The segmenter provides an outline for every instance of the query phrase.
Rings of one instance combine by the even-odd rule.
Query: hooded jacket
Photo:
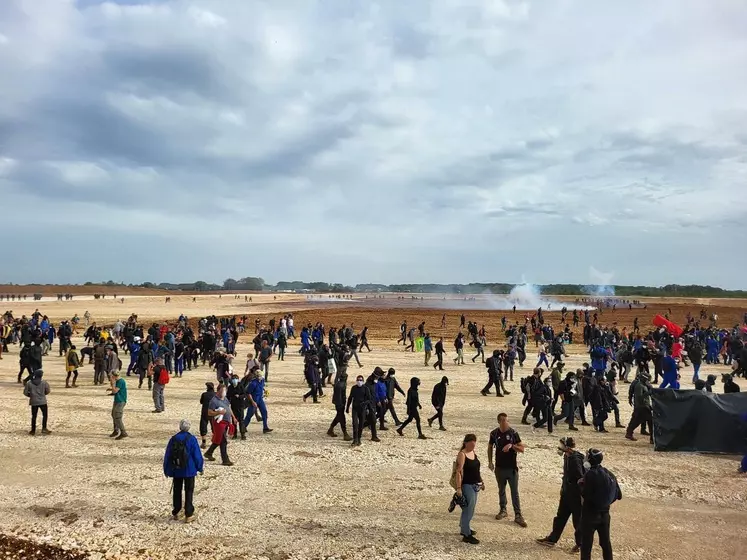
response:
[[[337,409],[344,409],[346,405],[347,391],[347,374],[342,374],[336,379],[334,384],[332,401],[336,408]]]
[[[196,437],[189,432],[180,432],[170,438],[165,452],[163,466],[164,475],[168,477],[179,478],[192,478],[196,476],[198,472],[202,472],[204,465],[203,457],[198,443]],[[181,469],[175,469],[171,463],[171,455],[173,444],[177,440],[183,442],[185,446],[186,456],[186,465]]]
[[[407,392],[406,402],[407,410],[408,414],[418,413],[417,412],[421,407],[419,400],[419,396],[418,389],[420,382],[418,377],[411,378],[410,387]]]
[[[47,396],[50,392],[50,386],[42,377],[43,372],[40,370],[36,370],[33,375],[32,379],[29,380],[24,388],[24,395],[29,398],[29,406],[39,406],[47,404]]]
[[[433,389],[431,401],[433,406],[437,409],[445,407],[447,388],[449,382],[448,378],[444,376],[441,381],[435,385]]]

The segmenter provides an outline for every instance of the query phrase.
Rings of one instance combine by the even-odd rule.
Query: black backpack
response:
[[[599,501],[600,499],[600,506],[607,508],[615,502],[621,499],[622,495],[617,481],[613,474],[603,467],[599,467],[605,481],[605,485],[604,489],[600,494]]]
[[[182,470],[186,468],[187,464],[187,454],[186,443],[184,440],[174,439],[172,445],[170,457],[170,465],[175,470]]]

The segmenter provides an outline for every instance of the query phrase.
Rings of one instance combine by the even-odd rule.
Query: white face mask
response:
[[[584,461],[583,465],[586,470],[589,470],[591,467],[591,465],[589,461]]]
[[[364,385],[364,381],[362,380],[357,380],[356,384],[357,384],[358,387],[362,387]]]
[[[237,386],[238,385],[238,381],[237,379],[233,379],[232,381],[231,379],[231,382],[233,386]]]

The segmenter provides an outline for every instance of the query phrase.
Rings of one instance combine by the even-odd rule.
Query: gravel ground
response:
[[[561,428],[551,436],[520,425],[519,373],[509,388],[514,394],[502,399],[478,395],[487,375],[482,364],[446,365],[450,383],[445,415],[448,432],[423,427],[430,440],[420,442],[412,425],[401,439],[393,430],[383,433],[381,444],[367,441],[357,450],[324,434],[334,414],[327,395],[319,405],[302,403],[301,359],[291,347],[287,361],[273,364],[270,374],[268,408],[273,434],[265,435],[252,423],[247,441],[230,442],[231,469],[210,463],[196,485],[197,522],[188,525],[170,520],[170,482],[162,474],[163,449],[182,417],[190,419],[196,430],[199,418],[199,395],[214,373],[203,367],[171,382],[166,389],[166,413],[153,416],[150,393],[128,377],[129,397],[124,419],[131,437],[118,443],[109,439],[111,398],[92,384],[92,365],[83,368],[77,389],[65,389],[62,359],[53,354],[45,360],[45,378],[51,383],[49,436],[28,436],[29,406],[16,383],[17,347],[0,362],[0,473],[0,528],[6,534],[89,554],[90,558],[265,558],[272,559],[338,558],[439,559],[506,557],[510,558],[565,557],[573,542],[568,528],[556,550],[541,549],[533,540],[548,534],[557,503],[562,463],[555,451],[558,437],[569,433]],[[606,436],[583,427],[576,435],[581,450],[596,446],[606,451],[605,465],[617,474],[625,498],[613,506],[612,537],[617,559],[712,558],[716,542],[720,558],[744,558],[747,547],[747,479],[736,475],[737,457],[653,452],[645,441],[628,442],[619,428]],[[529,527],[521,529],[510,520],[497,521],[497,486],[486,466],[487,437],[499,411],[507,411],[528,447],[520,462],[522,508]],[[477,548],[460,543],[457,514],[445,511],[452,492],[448,484],[451,466],[465,432],[476,433],[487,489],[480,497],[474,525],[482,542]],[[373,340],[374,353],[361,355],[366,376],[375,366],[394,367],[404,389],[415,374],[422,379],[423,414],[430,414],[430,390],[441,374],[422,366],[422,355],[403,352],[392,343]],[[587,359],[575,346],[566,362],[574,368]],[[11,552],[5,557],[55,557]],[[404,397],[397,397],[397,408],[404,417]],[[624,424],[631,413],[626,403],[622,407]],[[724,370],[706,365],[704,374]],[[240,357],[249,350],[246,344],[239,345]],[[351,381],[359,368],[350,367]]]

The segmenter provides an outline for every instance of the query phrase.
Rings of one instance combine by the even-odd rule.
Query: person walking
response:
[[[199,429],[201,440],[201,448],[205,450],[206,444],[206,437],[209,424],[210,424],[208,415],[209,405],[215,395],[214,382],[206,382],[206,391],[202,393],[200,399],[201,413]]]
[[[75,345],[71,345],[69,348],[65,358],[66,364],[66,370],[67,374],[65,388],[77,388],[78,369],[81,365]],[[71,382],[71,376],[72,378],[72,385]]]
[[[42,379],[43,374],[43,370],[38,369],[33,372],[31,379],[27,381],[23,392],[24,396],[28,397],[31,408],[31,428],[29,435],[35,436],[36,432],[37,417],[40,410],[42,414],[42,434],[48,435],[52,432],[47,428],[48,424],[48,410],[47,397],[50,393],[50,387],[47,381]]]
[[[423,344],[424,350],[424,364],[426,367],[429,366],[429,362],[431,358],[433,347],[432,340],[429,333],[425,333]]]
[[[506,485],[510,486],[512,504],[514,511],[514,522],[522,527],[528,527],[522,515],[519,494],[519,477],[517,461],[517,453],[522,453],[526,450],[518,433],[510,426],[506,412],[497,415],[499,426],[490,433],[488,449],[489,469],[495,472],[499,490],[499,512],[496,516],[497,521],[508,517],[507,508]]]
[[[436,357],[437,359],[433,366],[434,368],[440,370],[438,371],[443,371],[443,357],[445,353],[443,342],[443,337],[440,337],[438,342],[436,343],[435,348]]]
[[[420,416],[419,415],[419,411],[422,407],[419,401],[419,397],[418,388],[420,384],[420,379],[414,376],[411,380],[410,387],[407,392],[406,403],[408,417],[400,426],[396,431],[400,436],[404,436],[403,429],[411,422],[415,420],[416,426],[418,433],[418,439],[428,439],[422,432]]]
[[[570,516],[573,524],[575,545],[571,551],[572,554],[578,554],[581,546],[581,529],[580,522],[582,506],[581,501],[581,489],[578,484],[585,474],[583,454],[577,451],[574,438],[570,437],[560,438],[560,444],[558,448],[558,453],[563,456],[563,475],[558,509],[554,519],[551,533],[546,537],[537,540],[537,542],[545,546],[552,547],[558,542]]]
[[[112,416],[114,429],[110,436],[118,440],[128,437],[123,421],[123,412],[127,402],[127,388],[126,381],[120,377],[120,371],[115,371],[113,375],[113,384],[109,392],[113,397],[113,404],[111,416]]]
[[[204,469],[204,463],[197,438],[189,432],[191,426],[188,420],[184,419],[179,423],[179,432],[170,438],[164,455],[163,466],[164,476],[173,479],[173,499],[172,518],[177,521],[182,508],[182,491],[184,495],[184,503],[185,523],[191,523],[195,518],[193,499],[195,484],[195,478],[198,472],[202,474]]]
[[[230,460],[227,452],[228,440],[228,435],[232,435],[237,421],[231,410],[230,404],[227,398],[227,390],[226,386],[221,384],[218,388],[217,392],[209,404],[208,415],[211,419],[212,431],[211,445],[205,453],[205,458],[209,461],[215,461],[213,454],[216,448],[220,448],[222,463],[225,467],[234,465]]]
[[[334,430],[335,426],[339,424],[342,430],[344,441],[352,441],[353,438],[348,434],[346,421],[345,410],[347,395],[347,373],[338,376],[334,383],[332,401],[336,410],[336,414],[326,434],[331,437],[338,437]]]
[[[598,533],[603,560],[613,560],[613,555],[610,534],[610,506],[616,501],[622,499],[622,493],[616,478],[611,472],[601,466],[603,459],[603,454],[600,450],[592,448],[588,451],[584,465],[587,470],[580,484],[582,489],[581,537],[580,560],[591,560],[591,551],[594,539],[594,533]]]
[[[268,419],[268,412],[265,401],[265,380],[260,369],[256,367],[250,374],[251,378],[246,388],[246,394],[249,401],[249,408],[246,412],[244,420],[245,427],[248,427],[252,419],[259,413],[262,417],[257,417],[257,421],[261,420],[263,424],[263,434],[269,434],[274,430],[269,428]]]
[[[475,538],[476,532],[471,529],[471,523],[477,503],[479,491],[484,490],[485,486],[480,473],[480,461],[476,454],[475,449],[477,438],[475,434],[466,434],[456,460],[456,494],[464,499],[460,521],[460,532],[463,542],[471,544],[479,544],[479,540]]]
[[[434,386],[431,401],[436,413],[432,417],[428,419],[428,424],[430,428],[434,421],[438,419],[439,425],[439,430],[446,431],[443,421],[443,410],[445,406],[447,390],[449,383],[447,376],[443,376],[441,381]]]

